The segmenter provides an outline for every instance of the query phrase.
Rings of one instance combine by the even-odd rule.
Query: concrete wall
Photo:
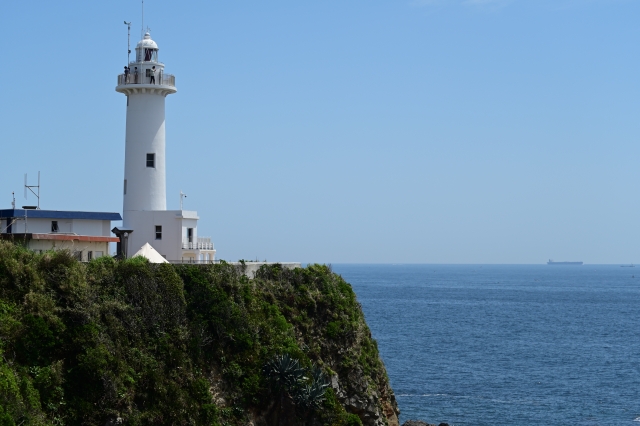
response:
[[[92,235],[107,236],[111,236],[110,228],[110,221],[105,221],[78,219],[74,219],[72,222],[72,232],[81,235]]]
[[[193,230],[193,242],[197,241],[198,232],[197,231],[197,220],[195,219],[183,219],[182,222],[182,230],[181,237],[182,241],[186,241],[188,237],[188,228],[192,228]]]
[[[227,262],[230,264],[236,266],[236,268],[246,276],[250,278],[254,278],[256,273],[261,266],[266,265],[271,265],[278,264],[282,265],[286,269],[293,269],[301,267],[301,263],[297,262],[245,262],[244,265],[239,262]]]
[[[28,244],[28,249],[35,251],[64,250],[68,250],[72,252],[82,252],[82,261],[88,261],[87,252],[92,251],[94,258],[109,255],[109,242],[95,242],[73,241],[38,240],[30,240]]]
[[[23,218],[18,219],[12,226],[12,233],[51,233],[51,229],[52,221],[57,220],[58,223],[59,233],[74,233],[80,235],[103,236],[111,236],[110,227],[111,222],[107,220],[68,219],[34,218],[27,217],[26,226]],[[2,220],[3,224],[3,228],[6,227],[6,222]]]

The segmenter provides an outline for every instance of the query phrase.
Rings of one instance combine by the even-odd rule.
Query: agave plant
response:
[[[285,354],[276,356],[264,366],[263,371],[268,380],[269,380],[276,390],[281,391],[288,392],[298,387],[299,383],[305,380],[305,371],[297,359],[291,358],[289,354]]]
[[[327,378],[320,368],[314,366],[311,373],[310,381],[297,388],[294,397],[295,404],[306,411],[318,409],[321,405],[325,398],[326,389],[329,387],[329,382]]]
[[[290,357],[291,356],[287,354],[275,356],[273,359],[266,363],[262,371],[271,384],[274,389],[278,392],[279,396],[276,407],[276,425],[285,420],[281,418],[282,408],[285,402],[285,396],[293,397],[300,386],[306,380],[304,368],[300,366],[299,361]]]
[[[263,373],[279,396],[275,409],[276,411],[275,424],[286,423],[281,415],[286,398],[288,397],[302,413],[306,424],[312,413],[320,408],[322,403],[325,399],[325,393],[330,384],[328,378],[319,367],[314,366],[309,373],[302,367],[297,359],[292,358],[287,354],[276,356],[263,366]]]

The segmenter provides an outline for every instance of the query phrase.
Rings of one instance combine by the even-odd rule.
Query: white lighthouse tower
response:
[[[201,262],[212,261],[216,253],[209,238],[197,237],[197,212],[184,210],[166,211],[165,100],[166,96],[177,92],[174,75],[164,74],[164,64],[158,61],[158,46],[147,32],[135,48],[136,57],[134,62],[130,62],[125,72],[119,75],[116,91],[125,94],[127,98],[125,150],[125,170],[123,186],[123,228],[133,231],[128,237],[128,254],[134,253],[146,243],[150,244],[167,259],[173,261]]]
[[[165,97],[176,92],[174,76],[164,74],[164,64],[158,62],[158,47],[147,32],[136,48],[136,61],[129,65],[129,73],[120,75],[116,91],[127,95],[125,166],[124,186],[123,227],[132,228],[135,224],[132,212],[155,210],[166,210],[165,130]]]

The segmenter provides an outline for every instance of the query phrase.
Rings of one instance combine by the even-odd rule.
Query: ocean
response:
[[[374,265],[333,264],[332,268],[353,286],[379,348],[401,411],[400,420],[421,419],[432,423],[447,422],[452,425],[640,425],[640,268],[607,265],[559,266],[537,265]]]

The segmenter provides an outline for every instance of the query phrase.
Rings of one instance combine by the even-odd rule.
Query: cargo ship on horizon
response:
[[[554,261],[550,259],[549,260],[547,263],[549,265],[583,265],[583,262],[581,261]]]

